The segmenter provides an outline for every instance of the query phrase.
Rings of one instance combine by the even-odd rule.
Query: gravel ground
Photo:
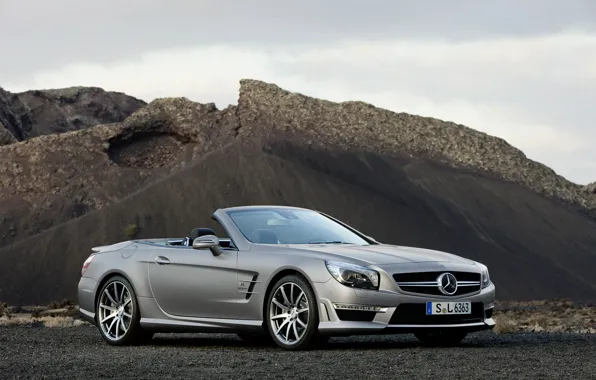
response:
[[[444,379],[551,378],[585,379],[596,378],[596,335],[531,333],[502,335],[486,332],[474,334],[465,340],[462,346],[454,348],[438,348],[424,347],[411,335],[344,338],[333,338],[325,348],[304,352],[288,352],[275,348],[248,346],[233,335],[175,335],[157,334],[151,345],[138,347],[113,347],[106,344],[94,327],[85,326],[72,328],[0,327],[0,379],[104,379],[111,378],[134,379],[209,378],[228,379],[278,379],[361,378],[365,379],[412,378]]]

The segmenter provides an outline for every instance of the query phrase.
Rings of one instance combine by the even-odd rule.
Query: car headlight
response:
[[[488,269],[485,265],[481,264],[478,263],[478,265],[481,269],[481,288],[485,288],[489,286],[490,284],[490,278]]]
[[[378,289],[380,276],[378,272],[374,270],[361,266],[342,262],[330,261],[325,261],[326,266],[331,275],[339,282],[344,285],[356,288],[365,289]]]

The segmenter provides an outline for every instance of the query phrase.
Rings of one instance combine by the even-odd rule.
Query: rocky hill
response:
[[[36,90],[13,94],[0,88],[0,146],[10,143],[40,136],[84,129],[95,125],[122,121],[135,111],[146,104],[145,102],[122,93],[105,91],[99,88],[89,87],[74,87],[60,89]],[[6,134],[7,130],[13,138]]]
[[[189,162],[208,151],[226,144],[235,134],[238,124],[233,109],[218,111],[213,104],[203,105],[191,102],[185,99],[157,100],[148,107],[141,109],[121,123],[109,124],[74,132],[43,136],[19,143],[0,147],[0,155],[5,158],[0,164],[0,246],[6,245],[115,202],[153,181],[171,174]]]
[[[127,239],[123,231],[129,223],[140,227],[139,237],[182,236],[198,224],[210,224],[209,214],[216,208],[242,204],[267,203],[290,204],[320,209],[341,218],[385,242],[441,249],[485,262],[499,286],[499,296],[514,299],[565,297],[596,300],[596,281],[590,272],[596,261],[595,221],[596,195],[568,181],[500,139],[454,123],[383,110],[361,102],[334,103],[292,93],[272,84],[242,79],[238,104],[220,111],[212,104],[198,104],[183,98],[159,99],[136,111],[124,121],[56,135],[48,135],[0,147],[0,243],[0,261],[0,299],[14,303],[43,302],[75,295],[80,266],[92,247]]]

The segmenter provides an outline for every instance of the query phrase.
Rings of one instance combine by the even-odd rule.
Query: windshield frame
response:
[[[353,234],[355,238],[363,240],[360,242],[310,242],[306,243],[296,242],[279,242],[278,245],[304,245],[327,244],[340,244],[361,245],[363,246],[381,244],[375,240],[343,222],[338,219],[317,210],[296,207],[284,206],[249,206],[245,207],[235,207],[222,210],[225,214],[228,221],[232,223],[240,235],[250,244],[267,244],[254,241],[251,237],[246,235],[246,230],[240,226],[234,218],[234,214],[241,214],[269,212],[279,213],[296,212],[304,212],[311,213],[326,219],[326,221],[338,228],[341,232]]]

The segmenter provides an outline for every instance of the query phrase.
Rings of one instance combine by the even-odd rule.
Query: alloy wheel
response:
[[[105,287],[99,299],[98,322],[103,333],[106,338],[113,341],[121,340],[128,332],[133,322],[134,306],[131,293],[127,286],[123,283],[119,281],[114,281]]]
[[[301,341],[307,331],[310,315],[310,311],[308,299],[304,290],[297,284],[293,282],[285,282],[276,289],[271,300],[269,318],[272,330],[276,338],[282,343],[286,345],[293,345]]]

